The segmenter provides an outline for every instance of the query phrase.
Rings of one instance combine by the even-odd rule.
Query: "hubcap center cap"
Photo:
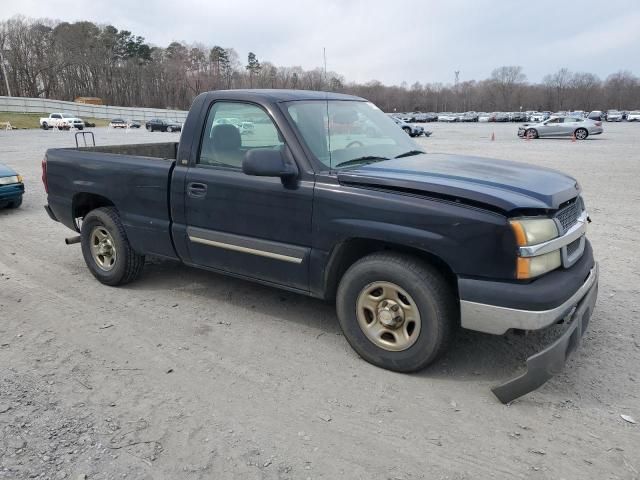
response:
[[[377,317],[378,321],[387,328],[397,328],[404,322],[404,313],[401,307],[396,302],[389,300],[382,300],[378,306]]]

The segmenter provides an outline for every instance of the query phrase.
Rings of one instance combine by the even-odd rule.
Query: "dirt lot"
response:
[[[459,153],[518,160],[561,169],[580,179],[593,222],[589,234],[601,266],[600,298],[584,342],[561,374],[535,392],[505,407],[494,398],[488,388],[516,373],[526,355],[542,347],[543,336],[499,337],[462,331],[451,353],[421,374],[401,375],[375,368],[358,358],[342,337],[330,304],[158,260],[149,260],[141,280],[125,288],[102,287],[86,270],[78,245],[66,246],[62,240],[73,233],[46,217],[44,192],[40,180],[40,162],[46,147],[73,145],[73,133],[48,131],[0,132],[0,160],[26,176],[27,193],[22,209],[0,211],[0,479],[53,478],[128,479],[439,479],[529,478],[538,479],[635,479],[640,477],[640,424],[627,423],[620,414],[630,415],[640,422],[640,364],[638,222],[640,163],[640,124],[606,124],[604,136],[574,143],[569,140],[517,140],[515,125],[427,125],[434,136],[419,140],[429,151]],[[164,141],[178,134],[96,130],[97,144]]]

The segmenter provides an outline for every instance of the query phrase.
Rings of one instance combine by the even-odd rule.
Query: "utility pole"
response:
[[[6,90],[7,88],[7,94],[9,97],[12,96],[11,93],[9,82],[6,70],[5,62],[2,48],[0,48],[0,65],[2,68],[3,76],[5,80]]]

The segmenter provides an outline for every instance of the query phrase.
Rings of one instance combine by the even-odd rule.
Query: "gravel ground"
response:
[[[640,422],[640,366],[638,223],[640,124],[605,124],[605,135],[582,142],[562,140],[518,140],[514,124],[427,124],[434,136],[417,141],[430,151],[471,154],[522,161],[561,169],[579,178],[593,222],[589,234],[601,266],[600,298],[588,332],[564,372],[535,392],[505,407],[494,398],[488,388],[518,372],[526,355],[541,348],[546,336],[494,336],[462,331],[449,355],[419,375],[401,375],[376,368],[359,359],[342,336],[330,304],[159,260],[149,260],[141,280],[124,288],[108,288],[95,281],[84,265],[79,246],[65,246],[63,238],[73,233],[46,217],[39,165],[46,147],[73,146],[73,133],[28,131],[0,132],[0,162],[15,168],[26,177],[27,192],[21,209],[0,211],[0,479],[50,478],[55,479],[201,479],[224,478],[261,479],[472,479],[481,478],[586,479],[638,479],[640,474],[640,425],[626,422],[620,415],[628,415]],[[97,144],[166,141],[179,136],[142,131],[126,133],[95,129]]]

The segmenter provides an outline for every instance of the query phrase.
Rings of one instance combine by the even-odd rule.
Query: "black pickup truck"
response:
[[[348,342],[367,362],[398,372],[418,371],[432,362],[447,348],[457,327],[500,335],[510,330],[539,330],[564,321],[567,330],[550,346],[527,360],[527,373],[492,390],[505,403],[538,387],[562,367],[568,354],[575,349],[592,313],[597,296],[598,268],[585,235],[588,218],[577,180],[559,172],[519,163],[456,155],[427,154],[381,111],[363,98],[324,92],[273,90],[240,90],[202,93],[194,101],[178,143],[49,149],[42,164],[50,217],[81,234],[69,241],[81,242],[84,259],[91,273],[104,285],[123,285],[140,277],[146,254],[180,260],[186,264],[229,274],[335,302],[339,322]]]

